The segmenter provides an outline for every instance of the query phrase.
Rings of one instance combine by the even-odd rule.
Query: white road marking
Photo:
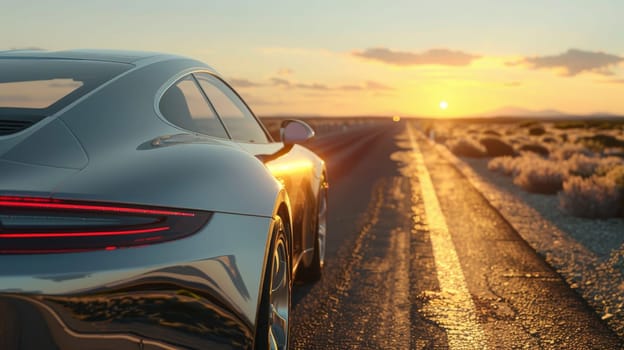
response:
[[[465,279],[452,238],[450,234],[428,171],[419,147],[415,139],[411,125],[407,124],[407,132],[413,152],[413,157],[423,199],[434,257],[436,269],[442,300],[431,306],[443,309],[435,311],[436,320],[446,329],[449,349],[487,349],[486,338],[477,318],[475,306],[466,284]]]

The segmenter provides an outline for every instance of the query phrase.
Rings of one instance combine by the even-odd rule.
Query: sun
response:
[[[439,108],[442,110],[446,110],[449,106],[448,102],[444,100],[443,100],[439,102]]]

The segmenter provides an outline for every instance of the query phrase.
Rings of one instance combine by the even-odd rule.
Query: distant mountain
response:
[[[587,116],[591,117],[610,118],[620,118],[624,116],[620,115],[607,112],[597,112],[590,114]]]
[[[489,117],[533,117],[537,118],[542,117],[546,117],[550,118],[555,117],[560,117],[567,116],[567,114],[557,110],[552,109],[540,110],[539,111],[523,108],[511,106],[507,106],[494,110],[490,111],[480,114],[480,116]]]
[[[480,118],[484,117],[489,118],[499,117],[506,118],[515,118],[558,119],[568,119],[573,120],[577,119],[581,120],[586,119],[620,119],[624,118],[624,115],[620,115],[606,112],[599,112],[587,114],[572,114],[553,109],[535,110],[511,106],[507,106],[480,114],[474,117]]]

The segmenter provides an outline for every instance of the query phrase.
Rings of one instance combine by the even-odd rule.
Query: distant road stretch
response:
[[[622,349],[622,342],[544,260],[536,254],[453,166],[442,158],[423,138],[415,123],[379,123],[356,125],[321,134],[309,147],[324,157],[328,164],[330,184],[330,210],[326,269],[321,280],[314,285],[295,285],[293,325],[294,347],[298,349]]]

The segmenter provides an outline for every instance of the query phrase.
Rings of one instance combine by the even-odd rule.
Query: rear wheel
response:
[[[316,227],[314,251],[313,259],[310,265],[303,270],[303,279],[306,281],[311,282],[319,280],[322,274],[322,270],[325,263],[326,240],[327,236],[327,187],[323,185],[319,191],[318,199],[318,203],[316,215]]]
[[[281,220],[278,216],[274,224],[274,226],[269,256],[263,286],[261,306],[259,311],[258,326],[256,333],[255,346],[256,349],[288,349],[290,330],[290,325],[289,318],[291,302],[291,264],[285,228]]]

